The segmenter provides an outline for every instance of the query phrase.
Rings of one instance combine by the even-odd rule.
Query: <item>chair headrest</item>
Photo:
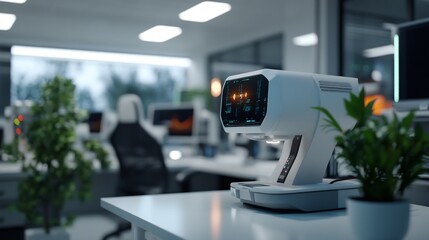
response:
[[[140,97],[134,94],[124,94],[119,98],[117,106],[118,122],[121,123],[134,123],[139,122],[144,119],[143,106]]]

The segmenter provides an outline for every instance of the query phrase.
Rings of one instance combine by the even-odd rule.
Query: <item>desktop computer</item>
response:
[[[162,141],[163,149],[165,156],[175,160],[177,160],[185,156],[195,156],[198,152],[198,122],[197,113],[198,109],[192,104],[188,103],[179,104],[167,103],[151,103],[148,108],[148,121],[151,125],[152,131],[158,131],[165,130],[166,132]]]
[[[165,155],[170,158],[177,159],[186,156],[194,156],[200,154],[206,157],[213,157],[216,153],[216,148],[220,140],[220,125],[218,116],[206,109],[200,108],[196,104],[188,103],[175,104],[171,103],[154,103],[149,105],[148,122],[153,126],[149,127],[154,131],[159,130],[165,130],[166,133],[162,142]]]

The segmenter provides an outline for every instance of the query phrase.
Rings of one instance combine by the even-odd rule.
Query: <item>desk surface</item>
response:
[[[171,160],[167,162],[168,169],[181,167],[189,169],[193,171],[203,172],[208,173],[215,174],[232,177],[248,179],[259,180],[268,179],[271,175],[274,170],[277,163],[276,161],[257,160],[248,162],[242,161],[235,161],[227,159],[208,159],[201,157],[195,157],[191,159],[184,159],[175,161]]]
[[[225,154],[218,154],[212,158],[208,158],[196,155],[184,157],[183,159],[177,160],[166,159],[166,164],[168,168],[186,168],[190,170],[221,175],[238,178],[261,180],[269,178],[276,167],[277,161],[257,160],[249,159],[247,155],[247,150],[236,148],[234,152]]]
[[[171,170],[190,169],[194,171],[198,171],[215,174],[233,177],[249,179],[262,180],[270,177],[278,161],[254,160],[250,161],[246,159],[246,155],[240,154],[219,154],[212,158],[206,158],[202,156],[188,156],[178,160],[173,160],[166,158],[166,165]],[[0,163],[0,178],[6,174],[21,174],[21,165],[13,163]],[[116,171],[119,167],[119,163],[114,159],[111,160],[111,170]],[[94,166],[97,170],[100,166]]]
[[[206,192],[171,194],[127,197],[101,198],[101,206],[106,209],[141,228],[146,230],[163,239],[263,239],[353,239],[349,220],[345,210],[329,211],[310,213],[296,213],[278,212],[244,205],[230,195],[229,191],[212,191]],[[429,208],[412,204],[410,226],[406,239],[427,239],[429,232],[427,221],[429,217]]]

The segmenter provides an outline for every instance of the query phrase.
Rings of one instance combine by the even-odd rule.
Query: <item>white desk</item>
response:
[[[220,158],[216,159],[206,159],[202,157],[196,157],[174,161],[170,160],[166,162],[169,169],[182,167],[189,170],[202,172],[226,176],[238,178],[261,180],[269,178],[274,170],[277,163],[277,161],[272,161],[256,160],[251,162],[239,161],[231,161],[228,159],[224,159]]]
[[[270,177],[275,168],[277,161],[253,160],[249,161],[247,158],[247,151],[238,148],[234,153],[224,154],[218,154],[213,158],[207,158],[198,155],[192,156],[186,156],[179,160],[172,160],[165,156],[165,162],[168,169],[174,171],[174,170],[189,169],[193,171],[197,171],[239,178],[262,180]],[[0,163],[0,175],[7,174],[17,174],[21,173],[21,165],[12,163]],[[118,171],[119,167],[119,163],[113,149],[110,145],[106,144],[104,146],[109,154],[111,163],[110,167],[110,171]],[[97,170],[101,168],[99,165],[95,164],[93,169]]]
[[[349,220],[345,210],[329,211],[310,213],[295,213],[277,212],[244,205],[230,195],[229,191],[215,191],[211,192],[203,192],[125,197],[101,198],[101,206],[111,212],[132,223],[133,227],[133,234],[135,239],[143,239],[145,230],[162,239],[186,239],[190,240],[211,239],[327,239],[336,240],[353,239]],[[427,222],[429,218],[429,208],[412,204],[410,226],[406,239],[418,240],[428,239],[429,231]]]

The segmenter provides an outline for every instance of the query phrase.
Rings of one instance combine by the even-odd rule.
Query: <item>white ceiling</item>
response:
[[[0,31],[0,45],[29,45],[78,49],[97,50],[178,56],[192,56],[196,54],[205,54],[247,42],[283,31],[286,14],[297,14],[292,9],[294,0],[221,0],[231,4],[233,10],[206,23],[183,22],[178,17],[178,13],[202,1],[198,0],[27,0],[26,4],[14,4],[0,2],[0,12],[13,13],[17,15],[17,19],[11,31]],[[139,33],[157,24],[180,26],[183,30],[182,35],[164,43],[151,43],[143,42],[138,39]]]

